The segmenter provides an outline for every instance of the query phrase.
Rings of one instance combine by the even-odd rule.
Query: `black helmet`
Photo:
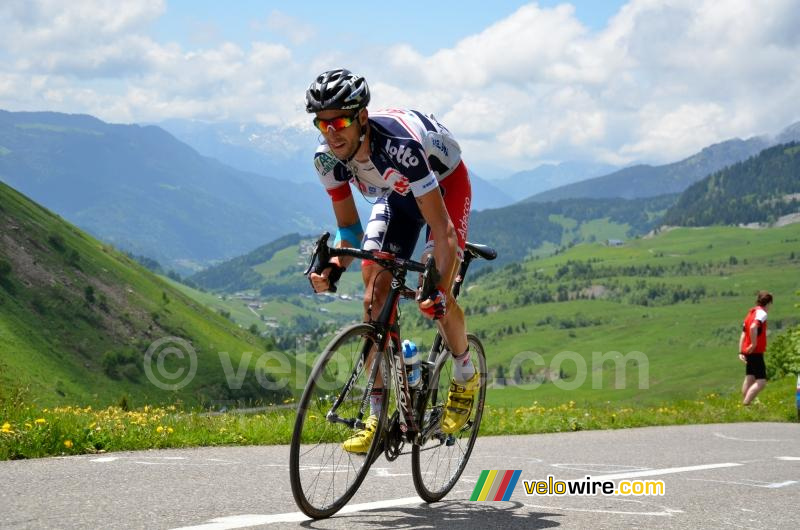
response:
[[[370,99],[370,93],[366,80],[345,69],[335,69],[323,73],[315,79],[306,92],[306,111],[312,113],[327,110],[345,110],[360,109],[366,107]]]

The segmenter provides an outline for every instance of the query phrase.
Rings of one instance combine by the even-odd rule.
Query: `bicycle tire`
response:
[[[468,422],[463,429],[449,436],[443,433],[434,431],[433,435],[421,446],[415,443],[412,449],[412,475],[415,488],[420,497],[426,502],[430,503],[439,501],[450,492],[460,477],[469,460],[480,427],[485,399],[487,375],[485,353],[483,347],[477,336],[468,333],[467,337],[473,363],[480,376],[480,388]],[[432,384],[437,384],[438,391],[431,394],[431,402],[426,404],[426,426],[433,422],[440,422],[446,400],[450,382],[452,361],[448,360],[444,365]],[[441,354],[450,355],[445,350]]]
[[[316,361],[299,403],[290,448],[290,479],[293,496],[301,512],[314,519],[326,518],[340,510],[352,497],[365,478],[375,454],[382,448],[381,437],[386,420],[388,392],[384,392],[382,409],[374,438],[366,454],[360,455],[346,452],[341,444],[357,430],[344,424],[328,421],[326,414],[338,398],[364,352],[369,352],[375,345],[375,327],[361,323],[347,327],[334,338]],[[340,417],[353,418],[362,405],[367,383],[372,374],[371,366],[365,362],[355,382],[337,410]],[[380,360],[382,373],[385,382],[387,373],[385,355],[377,351],[375,359]]]

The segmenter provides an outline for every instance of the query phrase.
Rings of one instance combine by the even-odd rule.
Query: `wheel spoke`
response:
[[[321,355],[308,382],[299,406],[290,452],[290,474],[295,500],[303,512],[314,518],[327,517],[340,509],[355,492],[367,473],[369,466],[367,456],[375,452],[377,446],[374,442],[367,455],[356,455],[345,451],[342,444],[358,431],[340,422],[328,421],[327,416],[338,400],[337,416],[344,419],[357,419],[373,372],[370,363],[361,363],[361,369],[357,370],[361,356],[374,350],[370,324],[353,325],[341,332]],[[385,373],[383,355],[373,353],[372,358],[379,360]],[[355,378],[350,387],[346,388],[354,373]]]
[[[412,450],[412,471],[415,487],[422,498],[428,502],[438,501],[448,493],[456,483],[467,463],[476,439],[482,414],[481,406],[485,396],[485,384],[486,364],[482,346],[476,337],[469,334],[468,338],[473,361],[477,370],[481,373],[481,387],[475,401],[470,417],[464,427],[452,435],[441,434],[435,430],[423,446],[414,446]],[[439,375],[437,402],[428,404],[429,422],[440,422],[443,414],[437,415],[433,411],[444,410],[451,378],[450,369],[449,359]],[[451,436],[454,443],[447,443]]]

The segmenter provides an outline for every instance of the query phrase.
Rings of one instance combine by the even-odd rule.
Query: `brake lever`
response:
[[[429,298],[436,290],[441,279],[439,272],[436,266],[435,259],[432,254],[428,259],[425,265],[425,269],[422,276],[419,293],[417,296],[417,301],[420,302]]]
[[[303,275],[308,276],[312,270],[317,274],[321,274],[324,269],[328,264],[330,257],[328,242],[330,236],[330,232],[324,232],[317,241],[311,257],[309,265]]]

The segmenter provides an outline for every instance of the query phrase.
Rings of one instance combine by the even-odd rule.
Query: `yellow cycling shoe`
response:
[[[348,452],[358,454],[366,454],[369,449],[376,432],[378,422],[378,418],[374,415],[370,415],[365,422],[365,428],[357,432],[342,443],[342,448]]]
[[[455,380],[451,381],[448,397],[445,407],[445,412],[442,420],[441,431],[447,434],[453,434],[464,426],[469,418],[474,402],[475,393],[480,388],[480,380],[479,373],[476,372],[469,380],[462,384],[458,384]]]

